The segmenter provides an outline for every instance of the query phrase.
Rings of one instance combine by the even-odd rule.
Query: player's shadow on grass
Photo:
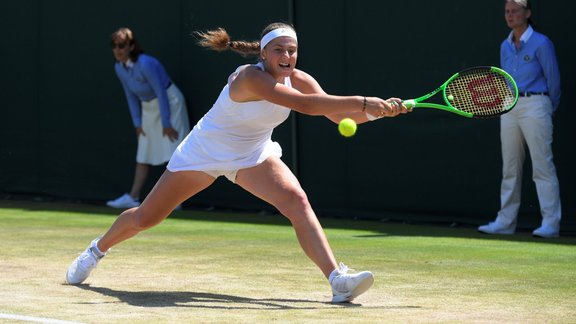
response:
[[[344,307],[359,307],[362,305],[353,303],[333,304],[313,300],[295,299],[257,299],[231,295],[197,292],[175,291],[123,291],[102,287],[94,287],[87,284],[75,285],[79,288],[99,293],[103,295],[113,297],[129,305],[143,307],[185,307],[215,309],[228,309],[279,310],[302,309],[318,309],[321,307],[313,305],[334,305]]]

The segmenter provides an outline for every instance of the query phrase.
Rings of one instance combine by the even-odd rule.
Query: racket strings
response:
[[[446,87],[446,95],[453,99],[450,103],[453,107],[462,111],[470,113],[476,116],[491,116],[498,115],[512,108],[514,102],[515,96],[511,83],[505,76],[487,69],[479,69],[465,71],[452,80]]]

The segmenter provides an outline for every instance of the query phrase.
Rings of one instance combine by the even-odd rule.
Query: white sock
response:
[[[336,269],[332,271],[328,278],[330,283],[331,283],[335,276],[337,276],[339,274],[339,270],[337,267]]]
[[[106,253],[104,253],[98,248],[97,243],[99,241],[97,241],[93,243],[91,247],[92,251],[98,256],[96,257],[102,257],[106,255]]]

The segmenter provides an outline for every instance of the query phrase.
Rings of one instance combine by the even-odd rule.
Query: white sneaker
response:
[[[99,237],[91,242],[90,246],[81,254],[74,261],[69,267],[66,275],[66,279],[68,283],[73,285],[82,283],[89,275],[92,270],[96,268],[97,264],[106,254],[99,256],[99,253],[97,251],[96,245],[99,240]]]
[[[330,280],[333,296],[332,303],[338,303],[349,302],[369,289],[372,285],[374,281],[373,273],[365,271],[354,274],[347,274],[348,270],[352,270],[342,263],[339,264],[340,270],[337,270],[337,274]]]
[[[537,237],[548,238],[555,238],[559,237],[559,230],[551,226],[544,225],[540,227],[533,231],[532,235]]]
[[[489,224],[480,226],[478,227],[478,231],[487,234],[495,234],[506,235],[510,235],[514,234],[515,230],[513,227],[506,227],[496,222],[490,222]]]
[[[110,207],[117,208],[130,208],[137,207],[141,204],[140,203],[139,201],[134,199],[134,198],[127,193],[114,200],[107,201],[106,205]]]

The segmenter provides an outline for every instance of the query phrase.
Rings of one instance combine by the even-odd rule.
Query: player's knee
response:
[[[297,189],[299,190],[292,190],[289,195],[288,198],[289,202],[288,205],[293,208],[300,209],[305,208],[309,206],[309,202],[307,196],[303,190],[301,189]]]
[[[283,202],[279,208],[280,212],[287,217],[292,221],[298,221],[298,215],[302,215],[304,211],[311,208],[307,196],[303,190],[292,190]]]
[[[140,232],[150,228],[158,224],[160,221],[148,214],[142,211],[141,211],[139,207],[136,207],[132,209],[133,213],[132,218],[133,229],[134,229]]]

